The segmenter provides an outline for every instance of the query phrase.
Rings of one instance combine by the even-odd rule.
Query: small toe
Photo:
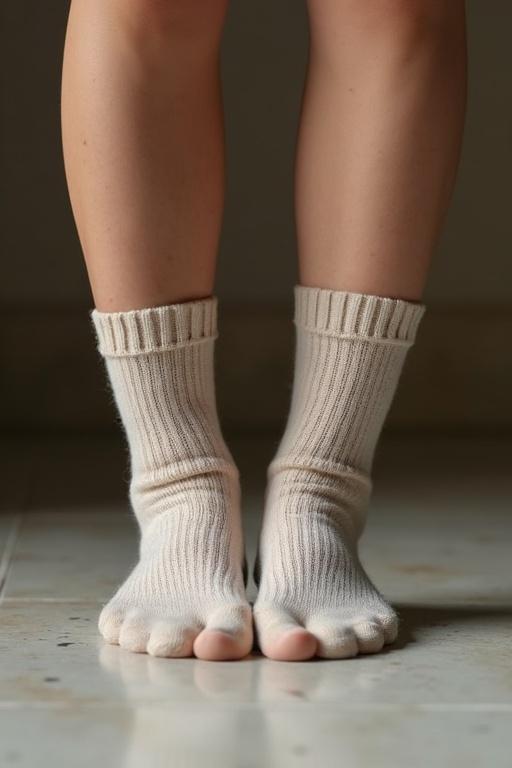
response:
[[[359,622],[353,625],[353,630],[356,637],[359,650],[360,653],[365,653],[369,654],[381,651],[384,645],[384,634],[383,630],[379,624],[373,621],[368,620]]]
[[[125,618],[125,611],[120,607],[111,604],[107,604],[101,612],[98,621],[98,628],[105,641],[111,644],[118,644],[120,632],[122,626]]]
[[[126,618],[121,627],[119,635],[119,644],[123,649],[138,653],[145,653],[150,635],[150,618],[143,614],[129,614]]]
[[[307,623],[308,630],[314,635],[317,641],[317,655],[322,658],[333,659],[337,659],[352,658],[358,654],[358,644],[357,639],[352,627],[348,624],[341,621],[332,620],[321,617],[316,617]]]
[[[315,656],[317,645],[316,638],[294,618],[284,610],[268,608],[264,609],[255,609],[255,621],[259,646],[263,654],[271,659],[279,661],[301,661],[310,659]]]
[[[249,604],[243,605],[224,606],[214,611],[209,617],[205,628],[196,638],[194,644],[194,653],[197,658],[204,660],[234,660],[242,658],[249,654],[252,648],[253,639],[251,610]]]
[[[160,620],[153,626],[147,646],[147,652],[152,656],[158,657],[177,658],[189,657],[193,655],[193,646],[195,638],[200,630],[199,627],[188,626],[180,622],[169,620]]]
[[[398,617],[394,612],[383,614],[378,614],[375,618],[383,632],[384,638],[384,644],[390,644],[394,642],[398,636],[399,622]]]

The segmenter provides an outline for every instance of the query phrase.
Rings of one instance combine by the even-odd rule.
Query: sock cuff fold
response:
[[[295,324],[308,330],[321,334],[343,337],[351,337],[402,342],[410,344],[414,342],[420,321],[425,311],[425,305],[398,299],[296,285],[294,289],[295,297]]]
[[[90,315],[96,331],[99,351],[103,356],[110,357],[133,356],[170,350],[174,348],[214,338],[217,336],[217,298],[213,296],[204,299],[191,301],[165,306],[123,312],[105,313],[94,309]]]

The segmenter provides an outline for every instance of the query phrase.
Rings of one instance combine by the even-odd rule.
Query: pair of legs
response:
[[[133,331],[140,343],[140,328],[150,326],[155,347],[134,350],[154,353],[166,331],[172,338],[172,353],[154,369],[156,354],[136,363],[139,385],[164,375],[175,384],[210,374],[215,307],[211,300],[223,204],[224,158],[219,49],[227,1],[218,0],[72,0],[66,44],[62,100],[65,161],[72,203],[98,313],[97,323],[106,355],[113,354],[109,342],[132,311]],[[459,153],[465,101],[465,33],[463,0],[308,0],[311,46],[297,151],[296,196],[300,281],[297,297],[298,326],[307,329],[309,316],[343,304],[360,316],[362,296],[374,328],[384,312],[408,312],[406,305],[420,300],[431,255],[450,196]],[[186,441],[191,477],[166,475],[185,527],[187,502],[197,494],[197,476],[205,477],[200,496],[215,518],[189,515],[207,530],[192,541],[197,564],[180,568],[176,531],[166,528],[170,515],[153,503],[143,527],[143,556],[154,564],[131,574],[130,599],[118,600],[103,619],[103,634],[127,647],[163,655],[195,654],[202,658],[239,658],[250,650],[250,620],[240,580],[237,478],[216,423],[212,391],[182,400],[172,391],[165,402],[187,416],[180,424],[146,402],[157,430],[192,430],[198,442]],[[271,587],[284,564],[275,561],[301,526],[291,529],[274,517],[262,534],[261,578],[265,596],[256,612],[256,624],[265,652],[277,658],[307,658],[323,647],[324,655],[339,656],[380,649],[387,633],[370,632],[356,645],[340,641],[332,604],[321,606],[320,586],[312,584],[315,616],[330,612],[327,623],[338,640],[329,643],[304,616],[309,600],[307,582],[285,587],[286,600]],[[213,568],[207,549],[213,545],[227,552],[223,573],[233,570],[228,587],[217,584],[200,619],[194,605],[194,587],[188,584],[178,611],[174,591],[165,602],[166,578],[176,584],[188,568]],[[374,621],[363,604],[360,569],[354,547],[339,544],[331,566],[346,575],[337,599],[351,604],[342,627]],[[323,500],[353,482],[338,478],[336,488],[325,487],[325,465],[315,474],[310,462],[299,479],[276,465],[267,498],[273,507],[294,507],[293,498],[282,487],[322,488]],[[304,337],[300,352],[303,381],[308,379],[307,365],[343,360],[348,371],[355,356],[349,350],[329,349]],[[135,354],[129,339],[109,371],[126,426],[134,406],[121,368]],[[331,523],[327,532],[300,534],[300,551],[305,565],[313,573],[321,541],[329,548],[340,531]],[[161,470],[166,454],[154,436],[139,433],[130,444],[132,457],[142,439],[159,445],[151,454]],[[336,441],[351,427],[331,403],[331,422],[336,422]],[[291,423],[308,409],[305,391],[294,397]],[[372,451],[368,448],[357,471],[368,477]],[[151,579],[164,594],[158,606],[151,604]],[[148,491],[147,482],[133,491],[134,507]],[[217,461],[206,469],[196,461],[214,453]],[[334,334],[346,339],[348,326],[334,322]],[[345,391],[357,412],[357,390],[352,385]],[[171,538],[174,543],[172,574],[166,570]],[[323,338],[332,338],[332,319],[325,320]],[[290,422],[284,444],[297,444]],[[378,296],[399,301],[395,306],[375,303]],[[147,470],[147,450],[134,470]],[[334,365],[331,384],[341,387]],[[293,590],[302,593],[295,612]],[[322,584],[334,574],[317,574]],[[352,455],[343,455],[344,464],[350,467]],[[184,352],[184,341],[198,342]],[[376,399],[383,388],[375,379]],[[380,615],[391,621],[384,604]]]

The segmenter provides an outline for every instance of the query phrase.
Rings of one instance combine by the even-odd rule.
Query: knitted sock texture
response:
[[[214,368],[214,342],[217,335],[217,302],[215,297],[180,304],[118,313],[92,312],[100,352],[105,358],[112,391],[128,441],[131,464],[130,500],[141,530],[140,561],[100,615],[100,629],[105,638],[133,650],[162,655],[189,655],[194,638],[205,626],[246,633],[249,608],[245,598],[242,571],[243,553],[238,472],[222,436],[215,403]]]
[[[260,588],[254,613],[261,645],[271,647],[287,628],[304,626],[319,638],[319,655],[332,656],[354,655],[359,650],[377,650],[396,635],[396,618],[362,569],[357,554],[357,542],[363,529],[371,487],[370,474],[375,447],[399,380],[408,348],[412,345],[425,307],[415,303],[367,295],[296,286],[295,291],[296,353],[291,406],[285,433],[269,469],[257,572]]]

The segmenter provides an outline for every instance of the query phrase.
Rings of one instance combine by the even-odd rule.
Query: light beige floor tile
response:
[[[509,566],[512,535],[512,452],[508,441],[475,441],[459,440],[431,441],[389,441],[383,447],[377,469],[367,528],[362,540],[361,553],[368,570],[384,593],[393,600],[406,603],[487,604],[512,605],[512,570]]]
[[[13,555],[5,591],[6,598],[46,600],[50,599],[65,600],[106,601],[127,574],[131,566],[136,562],[137,544],[136,526],[130,515],[105,512],[81,513],[69,512],[26,514]]]
[[[343,709],[408,706],[509,706],[512,714],[512,688],[510,640],[512,633],[512,614],[510,610],[408,609],[401,639],[396,647],[381,655],[363,657],[343,662],[329,661],[295,664],[273,662],[256,655],[238,664],[159,659],[127,652],[102,642],[96,627],[99,604],[6,602],[0,607],[2,669],[0,673],[0,701],[33,704],[72,705],[97,704],[103,706],[114,703],[188,705],[202,704],[223,705],[244,704],[301,706],[306,703]]]
[[[98,607],[84,604],[5,602],[0,609],[1,638],[0,643],[0,764],[44,768],[67,764],[70,768],[100,764],[130,768],[158,768],[169,765],[255,768],[307,766],[378,768],[449,766],[455,768],[508,768],[512,706],[509,640],[511,632],[510,615],[495,613],[467,618],[428,616],[403,648],[378,656],[342,662],[276,663],[254,656],[240,663],[212,663],[193,660],[166,660],[128,653],[99,641],[95,624]]]
[[[40,474],[37,511],[27,516],[13,554],[4,603],[0,607],[0,765],[26,767],[110,765],[126,768],[177,766],[240,768],[314,766],[353,768],[432,768],[510,768],[512,748],[512,571],[509,564],[512,535],[510,445],[502,441],[388,441],[378,461],[373,502],[362,549],[364,562],[382,590],[397,603],[403,623],[398,643],[385,654],[349,660],[291,664],[271,662],[256,655],[239,663],[154,659],[103,644],[95,624],[101,606],[128,571],[136,556],[136,529],[131,517],[91,496],[93,513],[80,512],[80,487],[68,482],[63,502],[58,504],[59,490]],[[245,508],[251,564],[255,550],[263,497],[264,465],[272,447],[263,443],[250,447],[239,445],[245,464]],[[7,517],[0,517],[0,545],[10,526]],[[90,445],[85,453],[94,464],[95,454]],[[98,455],[108,463],[108,449]]]
[[[361,543],[361,557],[369,572],[386,596],[394,601],[410,603],[501,604],[510,605],[512,601],[512,571],[510,567],[512,532],[511,498],[496,500],[483,511],[481,503],[462,495],[456,499],[441,498],[430,500],[420,497],[413,505],[411,501],[382,496],[374,500],[367,528]]]
[[[17,710],[1,711],[0,732],[0,764],[20,768],[53,768],[64,765],[73,768],[107,765],[113,768],[200,768],[318,768],[376,768],[431,768],[435,766],[464,768],[509,768],[510,714],[498,712],[424,712],[400,709],[380,712],[320,711],[313,713],[307,706],[295,710],[240,708],[215,709],[146,707],[94,709],[71,707],[64,709],[29,709],[21,717]]]

